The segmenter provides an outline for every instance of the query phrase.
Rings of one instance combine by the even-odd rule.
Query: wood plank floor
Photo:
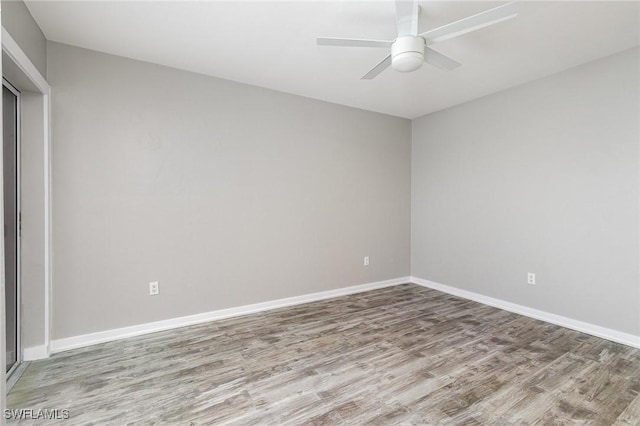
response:
[[[340,298],[137,337],[57,354],[47,360],[32,362],[8,396],[8,408],[70,409],[70,418],[60,424],[187,424],[269,425],[274,424],[422,424],[640,424],[640,350],[413,285],[407,284]]]

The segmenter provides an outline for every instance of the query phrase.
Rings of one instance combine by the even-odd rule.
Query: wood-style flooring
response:
[[[349,425],[502,424],[640,424],[640,350],[413,285],[407,284],[333,299],[122,340],[56,354],[49,359],[31,363],[8,397],[8,408],[69,409],[70,418],[59,424],[182,424],[186,425],[227,424],[233,425],[324,424]]]

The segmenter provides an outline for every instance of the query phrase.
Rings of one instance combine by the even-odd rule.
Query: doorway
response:
[[[5,370],[8,378],[21,361],[20,332],[19,267],[20,235],[19,162],[20,118],[20,92],[7,81],[3,79],[3,106],[2,110],[3,118],[3,159],[4,221],[5,272],[6,360]]]

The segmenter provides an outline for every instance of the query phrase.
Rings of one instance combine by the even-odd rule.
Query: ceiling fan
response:
[[[394,70],[401,72],[409,72],[417,70],[425,62],[445,70],[453,70],[462,64],[428,47],[434,43],[445,40],[513,18],[517,15],[516,3],[509,3],[468,17],[422,33],[418,34],[419,5],[414,0],[396,0],[396,23],[398,37],[394,40],[351,39],[343,38],[317,37],[317,44],[321,46],[366,47],[391,48],[391,53],[361,78],[367,80],[373,79],[391,65]]]

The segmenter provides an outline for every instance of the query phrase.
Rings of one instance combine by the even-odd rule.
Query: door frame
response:
[[[44,179],[42,183],[44,188],[43,213],[43,226],[44,254],[43,258],[44,274],[44,282],[42,282],[44,335],[42,344],[37,346],[23,348],[22,359],[26,361],[48,358],[51,352],[51,330],[52,322],[51,289],[53,280],[52,261],[52,242],[51,233],[52,229],[51,160],[51,87],[46,80],[6,29],[2,26],[0,39],[2,47],[2,51],[6,56],[8,60],[15,64],[19,71],[35,88],[35,93],[41,94],[41,107],[43,131],[40,139],[43,155],[42,171]],[[0,394],[0,408],[4,402],[4,395]],[[0,59],[0,63],[5,61]]]
[[[21,92],[6,79],[2,77],[2,86],[5,87],[16,96],[16,191],[17,225],[16,233],[17,237],[16,242],[16,356],[16,361],[6,373],[6,379],[10,378],[22,361],[21,330],[22,320],[21,297],[21,159],[20,155],[21,151]],[[5,288],[7,284],[5,280]]]

